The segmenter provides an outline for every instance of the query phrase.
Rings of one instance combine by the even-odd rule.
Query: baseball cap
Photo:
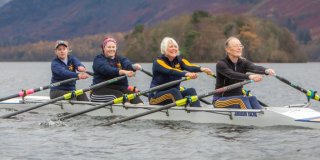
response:
[[[65,47],[69,47],[69,43],[67,41],[61,40],[57,40],[55,45],[55,49],[57,49],[60,45],[64,45]]]

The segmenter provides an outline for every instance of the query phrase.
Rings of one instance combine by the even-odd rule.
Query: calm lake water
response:
[[[44,126],[40,124],[55,116],[54,114],[38,114],[27,113],[19,115],[17,119],[0,119],[0,159],[121,159],[221,159],[302,159],[320,159],[320,134],[319,130],[306,129],[290,127],[274,127],[256,128],[240,127],[217,124],[197,124],[186,122],[173,122],[142,120],[134,120],[121,124],[108,127],[94,125],[108,121],[109,117],[98,117],[81,116],[68,121],[62,126]],[[49,62],[0,62],[1,73],[0,82],[1,87],[0,97],[17,93],[20,89],[28,89],[46,85],[50,83],[51,74]],[[251,84],[245,87],[262,101],[271,106],[279,106],[306,102],[306,96],[276,79],[272,77],[265,77],[263,82]],[[320,91],[320,63],[272,64],[258,64],[275,69],[278,75],[306,88]],[[183,86],[196,88],[198,94],[214,89],[215,79],[200,73],[199,79],[184,82]],[[139,71],[135,77],[130,79],[130,83],[142,90],[148,89],[151,78]],[[91,83],[92,79],[78,81],[78,88],[87,88]],[[312,101],[313,108],[320,109],[320,102]],[[142,64],[145,70],[151,71],[151,64]],[[208,67],[215,70],[215,64],[199,64]],[[34,94],[37,95],[48,95],[48,90]],[[84,63],[90,71],[92,63]],[[9,111],[0,110],[1,115]]]

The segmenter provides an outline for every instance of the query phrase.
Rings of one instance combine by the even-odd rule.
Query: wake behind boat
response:
[[[278,107],[265,107],[262,109],[229,109],[215,108],[210,105],[205,105],[201,107],[192,107],[178,106],[138,118],[140,119],[163,120],[174,121],[187,121],[195,123],[230,124],[228,125],[250,126],[262,127],[275,126],[293,126],[320,129],[320,112],[307,107],[308,103],[303,105],[293,105]],[[101,109],[86,113],[86,115],[93,116],[126,116],[126,117],[138,114],[162,106],[143,104],[126,104],[116,104],[105,107]],[[33,112],[58,114],[59,113],[74,113],[103,104],[103,103],[90,102],[74,101],[59,101],[44,107],[35,109]],[[49,98],[44,96],[26,96],[23,101],[21,98],[16,98],[1,102],[0,105],[0,109],[21,110],[31,106],[49,101]]]

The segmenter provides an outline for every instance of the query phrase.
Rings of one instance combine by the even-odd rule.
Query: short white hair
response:
[[[232,40],[237,40],[241,41],[236,37],[232,36],[228,38],[225,42],[225,48],[229,47],[229,42]]]
[[[165,37],[162,41],[160,46],[161,52],[161,54],[165,54],[166,51],[168,47],[169,42],[171,42],[175,45],[176,45],[179,51],[179,47],[177,43],[173,38],[169,37]]]

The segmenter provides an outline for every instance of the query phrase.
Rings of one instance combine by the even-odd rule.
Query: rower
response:
[[[235,37],[231,37],[226,40],[225,45],[226,57],[223,59],[218,61],[216,65],[216,84],[215,88],[219,88],[239,82],[246,80],[252,80],[256,82],[260,82],[263,78],[262,74],[275,75],[275,71],[272,69],[268,69],[262,66],[258,66],[254,64],[248,60],[242,57],[242,52],[244,47],[241,43],[239,39]],[[244,96],[242,93],[242,87],[241,87],[222,93],[218,93],[213,96],[213,103],[214,107],[219,108],[229,108],[252,109],[260,109],[262,108],[255,96]],[[245,74],[248,72],[255,73],[253,74]]]
[[[129,59],[119,55],[117,52],[117,43],[115,39],[111,37],[106,37],[103,41],[101,46],[102,54],[97,55],[94,59],[93,64],[94,76],[93,81],[93,85],[110,79],[124,75],[128,77],[132,77],[135,75],[135,71],[142,69],[141,65],[136,63],[132,63]],[[124,94],[128,94],[133,93],[139,91],[134,87],[130,87],[128,83],[128,79],[126,78],[124,79],[109,85],[96,89],[94,89],[91,94],[91,101],[98,102],[106,102],[111,101],[116,98],[122,96]],[[134,99],[129,101],[130,103],[134,104],[143,103],[139,96]]]
[[[186,59],[181,57],[179,51],[179,47],[177,43],[174,39],[169,37],[165,37],[161,43],[161,51],[162,55],[156,59],[153,63],[153,76],[150,88],[163,84],[167,83],[172,81],[181,79],[181,77],[189,77],[195,80],[198,76],[196,72],[204,72],[208,74],[212,74],[211,69],[202,67],[192,64]],[[180,92],[180,83],[176,85],[169,88],[166,88],[153,93],[149,94],[149,103],[152,105],[163,105],[171,103],[181,99],[187,96],[191,96],[196,95],[196,90],[193,88],[189,88],[184,90]],[[197,101],[190,104],[190,106],[199,107],[201,102]]]
[[[85,79],[89,77],[90,76],[86,73],[86,69],[85,67],[75,56],[69,55],[69,52],[71,52],[68,42],[63,40],[57,40],[55,46],[55,50],[56,58],[53,59],[51,63],[51,68],[52,74],[51,83],[53,83],[69,79],[78,77],[80,79]],[[50,98],[53,99],[64,95],[65,94],[76,90],[76,83],[77,82],[73,81],[68,83],[59,85],[58,86],[54,86],[50,88]],[[83,94],[79,96],[74,96],[76,100],[83,101],[88,101],[86,94]],[[80,72],[81,73],[76,73],[76,71]]]

